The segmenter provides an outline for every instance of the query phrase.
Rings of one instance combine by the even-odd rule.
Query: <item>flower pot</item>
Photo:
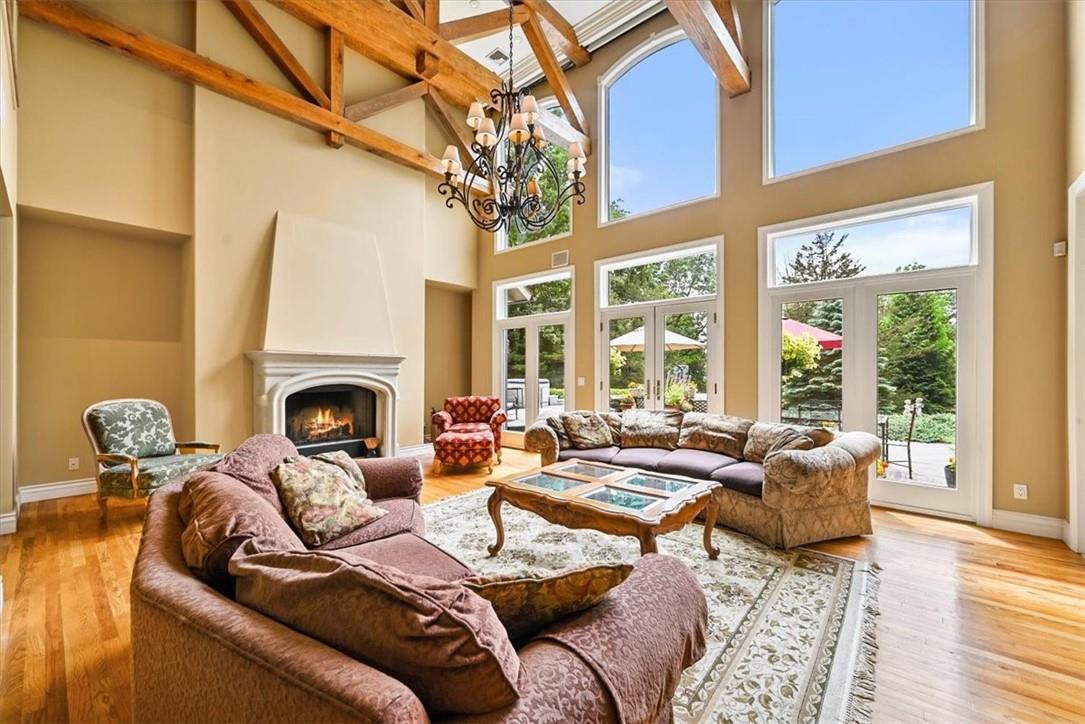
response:
[[[949,465],[944,466],[944,472],[947,485],[950,488],[956,488],[956,468]]]

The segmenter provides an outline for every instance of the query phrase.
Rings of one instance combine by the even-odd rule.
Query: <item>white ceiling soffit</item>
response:
[[[551,0],[551,4],[573,25],[581,45],[592,51],[664,10],[663,0]],[[460,49],[502,77],[507,77],[507,63],[496,64],[486,56],[496,49],[507,55],[508,51],[507,31],[503,30],[490,36],[456,44]],[[514,31],[514,79],[518,87],[534,83],[542,78],[542,71],[521,29],[517,27]],[[441,4],[442,21],[448,21],[508,8],[504,0],[479,0],[476,7],[467,0],[443,0]],[[568,59],[560,50],[555,48],[556,55],[564,65]]]

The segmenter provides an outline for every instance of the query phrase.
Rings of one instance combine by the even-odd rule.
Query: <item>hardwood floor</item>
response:
[[[881,509],[875,515],[876,535],[815,546],[826,552],[878,562],[882,566],[875,720],[879,722],[1085,722],[1085,561],[1059,542]],[[0,568],[4,589],[0,658],[0,722],[126,721],[131,718],[128,587],[143,514],[143,503],[113,504],[108,526],[100,527],[92,495],[23,505],[18,534],[0,537]],[[481,487],[483,473],[428,475],[423,492],[424,503]],[[507,449],[502,473],[533,467],[538,457]]]

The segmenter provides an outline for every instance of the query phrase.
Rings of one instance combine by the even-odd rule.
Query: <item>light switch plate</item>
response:
[[[582,377],[577,377],[577,386],[584,386],[586,383],[586,378],[581,376]]]
[[[1058,241],[1053,244],[1053,252],[1054,256],[1059,257],[1067,255],[1067,241]]]

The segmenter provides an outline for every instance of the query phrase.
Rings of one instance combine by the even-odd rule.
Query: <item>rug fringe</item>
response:
[[[873,708],[876,684],[875,666],[878,648],[876,632],[879,611],[878,602],[881,567],[876,563],[871,563],[867,570],[867,580],[864,590],[863,614],[861,640],[849,693],[846,720],[852,724],[870,724],[873,720]]]

